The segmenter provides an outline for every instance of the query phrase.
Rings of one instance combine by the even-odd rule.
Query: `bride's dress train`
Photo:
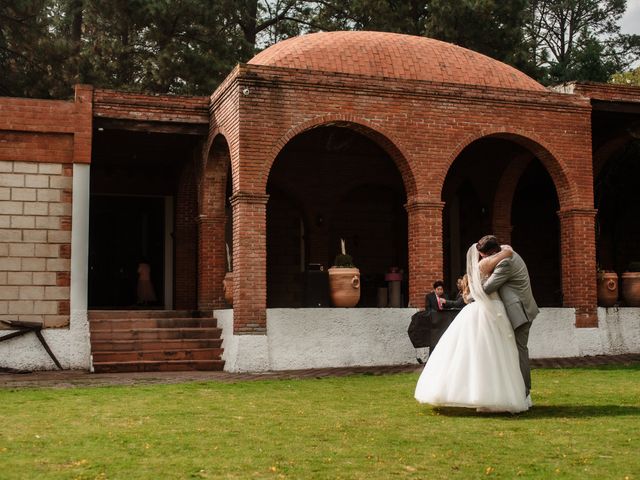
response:
[[[484,411],[507,412],[517,413],[527,410],[528,406],[525,396],[525,386],[519,367],[518,354],[513,331],[502,303],[494,293],[488,299],[491,305],[490,309],[483,307],[481,302],[473,302],[464,307],[445,332],[430,356],[416,386],[415,397],[419,402],[439,406],[469,407]]]

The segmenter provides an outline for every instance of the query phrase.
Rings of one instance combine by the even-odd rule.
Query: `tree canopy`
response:
[[[620,34],[620,20],[626,8],[626,0],[461,0],[454,2],[446,0],[136,0],[0,0],[0,95],[58,98],[69,97],[74,83],[90,83],[99,87],[175,94],[210,94],[237,62],[245,62],[261,49],[288,37],[315,31],[350,30],[377,30],[427,36],[454,43],[511,64],[546,84],[575,80],[607,81],[613,73],[627,71],[640,57],[640,36]]]

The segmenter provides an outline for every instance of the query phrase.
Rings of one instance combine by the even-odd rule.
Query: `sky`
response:
[[[622,28],[622,32],[628,34],[640,34],[640,0],[627,0],[627,9],[625,14],[622,19],[621,24]]]

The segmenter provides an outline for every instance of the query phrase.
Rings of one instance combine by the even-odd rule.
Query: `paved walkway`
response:
[[[93,374],[86,371],[74,370],[19,373],[0,369],[0,388],[20,388],[37,387],[66,388],[80,386],[105,386],[128,385],[169,384],[188,382],[205,382],[209,381],[230,382],[261,380],[336,377],[361,374],[382,375],[387,374],[420,372],[423,366],[416,364],[412,365],[361,367],[329,368],[256,373],[237,373],[206,371],[113,373]],[[640,363],[640,354],[628,354],[626,355],[565,358],[535,359],[531,361],[533,368],[559,368],[610,365],[627,365]]]

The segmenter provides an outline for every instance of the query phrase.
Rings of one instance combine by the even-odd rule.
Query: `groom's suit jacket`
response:
[[[525,263],[519,255],[514,252],[512,257],[502,260],[495,268],[493,272],[484,284],[484,290],[488,294],[498,291],[506,309],[508,317],[514,329],[532,320],[540,313],[532,293],[528,271]]]

